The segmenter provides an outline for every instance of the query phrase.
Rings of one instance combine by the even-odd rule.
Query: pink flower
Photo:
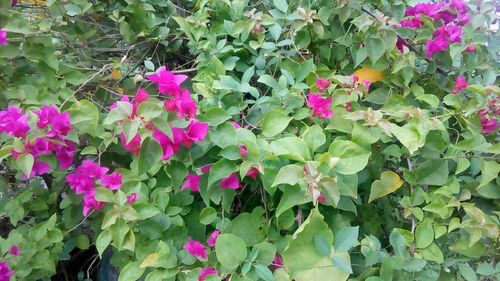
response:
[[[3,30],[5,29],[0,29],[0,45],[5,46],[7,45],[7,31]]]
[[[164,133],[157,129],[154,129],[153,134],[153,139],[154,139],[159,143],[162,148],[163,151],[162,160],[167,160],[174,154],[174,150],[173,143]]]
[[[317,199],[318,202],[324,203],[326,200],[327,199],[323,196],[325,195],[320,194]]]
[[[218,275],[218,271],[216,269],[212,268],[203,268],[200,272],[199,276],[198,277],[198,281],[204,281],[206,277],[206,276],[211,275]]]
[[[33,112],[38,116],[39,120],[37,123],[37,127],[41,129],[50,128],[49,132],[45,135],[48,137],[59,137],[66,136],[71,129],[72,129],[70,120],[70,116],[68,112],[60,113],[55,105],[47,106],[45,105],[38,111]]]
[[[170,93],[172,95],[177,95],[180,91],[180,85],[187,79],[187,75],[176,75],[171,72],[167,70],[165,66],[158,69],[154,75],[147,75],[146,78],[153,82],[157,83],[159,92],[162,94]]]
[[[13,106],[9,106],[6,111],[0,111],[0,133],[5,132],[9,135],[15,137],[24,138],[30,129],[27,120],[29,115],[25,114],[22,114],[22,110],[20,108]]]
[[[445,37],[440,36],[426,42],[426,54],[427,58],[431,58],[435,53],[441,52],[447,49],[448,47],[448,42]]]
[[[15,6],[17,4],[17,0],[12,0],[12,4],[10,5]]]
[[[404,50],[404,42],[405,44],[404,40],[403,40],[399,38],[397,39],[396,48],[401,52],[405,51]]]
[[[210,171],[212,165],[210,164],[206,164],[208,165],[205,165],[201,167],[201,171],[202,173],[206,173],[206,172]]]
[[[217,238],[220,233],[220,231],[218,230],[214,230],[216,231],[212,232],[210,236],[207,240],[207,242],[208,246],[213,247],[215,246]]]
[[[191,192],[199,192],[200,190],[199,183],[201,176],[193,174],[188,174],[186,180],[186,182],[181,186],[181,190],[183,190],[187,188],[189,188]]]
[[[137,92],[134,97],[134,103],[137,105],[141,104],[143,102],[148,100],[149,96],[148,92],[143,88],[140,88]]]
[[[185,243],[183,247],[187,252],[197,258],[207,258],[206,248],[204,245],[197,241],[190,238],[189,238],[188,242]]]
[[[141,138],[139,134],[137,134],[130,140],[128,144],[126,142],[126,138],[124,133],[122,132],[120,135],[121,142],[124,149],[132,153],[132,154],[137,156],[139,154],[141,147]]]
[[[372,82],[367,80],[362,80],[362,84],[364,84],[366,91],[369,91],[370,87]]]
[[[104,207],[104,202],[97,201],[94,196],[96,190],[92,190],[92,191],[85,194],[83,200],[83,215],[86,216],[88,215],[90,211],[94,210],[98,211]]]
[[[316,85],[318,89],[318,92],[321,93],[330,86],[330,81],[322,78],[320,78],[316,80]]]
[[[466,48],[466,52],[470,53],[474,53],[476,51],[476,47],[472,44],[468,44]]]
[[[478,112],[479,114],[479,115],[483,116],[489,113],[489,109],[488,108],[484,108],[482,109]]]
[[[76,148],[75,143],[74,143],[70,141],[65,141],[65,145],[58,145],[56,148],[56,153],[55,157],[59,162],[59,167],[63,169],[67,169],[73,162],[73,156],[76,152]]]
[[[445,38],[450,42],[458,43],[462,40],[461,36],[462,28],[452,23],[451,23],[447,25],[444,25],[436,29],[433,34],[437,39],[437,37],[441,37]]]
[[[208,123],[201,122],[195,119],[190,122],[187,128],[186,135],[189,139],[196,142],[203,141],[208,133]]]
[[[359,77],[356,75],[352,75],[353,85],[354,87],[359,81]]]
[[[9,254],[13,256],[18,256],[20,254],[20,250],[18,246],[14,245],[12,246],[11,246],[9,250]]]
[[[168,112],[173,112],[177,111],[177,116],[180,118],[194,118],[196,115],[197,107],[195,102],[187,89],[182,89],[180,94],[175,95],[173,99],[167,100],[164,101],[164,106]]]
[[[241,145],[239,146],[240,152],[241,157],[246,157],[248,155],[247,148],[245,145]]]
[[[283,261],[282,257],[278,254],[276,254],[272,262],[272,265],[273,269],[278,269],[283,267]]]
[[[45,139],[39,137],[35,139],[31,148],[31,151],[32,153],[35,157],[41,155],[47,154],[50,152],[49,145],[49,141],[48,141]]]
[[[131,205],[136,201],[138,200],[138,195],[137,193],[133,193],[128,196],[127,197],[127,201],[129,205]]]
[[[453,93],[455,94],[467,88],[468,87],[468,83],[465,78],[465,77],[460,75],[456,77],[454,89],[453,87],[452,92]]]
[[[317,94],[309,93],[307,100],[309,107],[313,109],[313,114],[311,115],[321,118],[331,118],[332,116],[332,111],[331,106],[332,98],[331,96],[327,98],[322,98],[320,94]]]
[[[402,27],[406,27],[414,29],[416,29],[422,26],[423,26],[423,22],[421,21],[419,17],[409,17],[411,18],[404,19],[400,21],[400,23]]]
[[[351,112],[352,110],[352,104],[351,102],[347,102],[345,105],[345,107],[346,111]]]
[[[488,118],[483,116],[480,120],[482,128],[482,129],[481,133],[485,135],[489,134],[497,130],[499,126],[497,120],[494,118]]]
[[[7,261],[4,261],[0,262],[0,281],[10,281],[10,277],[14,275],[14,271],[13,271],[10,269]]]
[[[237,189],[241,187],[238,176],[234,173],[233,173],[227,177],[222,179],[221,184],[221,188],[226,189],[224,188]]]
[[[122,175],[118,172],[116,171],[109,175],[103,175],[100,180],[101,184],[106,187],[112,190],[116,190],[120,188],[122,184]]]
[[[257,168],[253,167],[247,172],[246,176],[247,176],[253,179],[253,180],[257,180],[256,179],[259,174],[259,170]]]

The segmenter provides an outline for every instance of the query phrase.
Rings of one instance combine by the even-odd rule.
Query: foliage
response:
[[[96,249],[99,258],[111,254],[110,264],[120,270],[119,280],[230,280],[234,281],[397,280],[493,280],[500,277],[498,254],[500,180],[498,120],[497,54],[499,50],[495,1],[453,1],[418,5],[404,1],[195,0],[191,1],[125,0],[114,1],[2,1],[0,5],[0,166],[0,214],[2,218],[0,277],[12,275],[11,280],[45,280],[62,271],[77,250]],[[94,277],[82,266],[80,279]]]

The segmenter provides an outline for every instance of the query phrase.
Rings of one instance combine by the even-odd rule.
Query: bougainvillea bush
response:
[[[499,124],[500,104],[497,80],[499,46],[497,1],[456,0],[419,3],[414,1],[299,0],[179,0],[128,0],[2,1],[0,5],[0,280],[112,280],[108,272],[119,272],[118,280],[244,281],[259,280],[267,281],[496,280],[500,277],[499,248]]]

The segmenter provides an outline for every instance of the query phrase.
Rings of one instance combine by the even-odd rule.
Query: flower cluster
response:
[[[420,3],[406,10],[404,19],[400,22],[401,26],[416,29],[422,27],[424,24],[420,16],[425,16],[440,23],[442,25],[433,32],[434,38],[426,42],[426,55],[429,59],[435,54],[443,51],[447,49],[450,43],[459,43],[463,40],[461,39],[462,31],[461,26],[468,24],[470,22],[469,9],[464,0],[453,0],[449,1],[444,1],[436,3],[432,2],[428,3]],[[471,52],[471,47],[466,51]]]
[[[172,139],[162,131],[157,128],[150,122],[146,122],[145,128],[153,132],[153,139],[159,143],[163,151],[162,159],[167,160],[173,155],[177,153],[182,146],[189,148],[193,143],[203,141],[208,133],[208,124],[194,119],[197,111],[197,107],[195,102],[187,89],[180,88],[180,84],[186,80],[188,76],[182,75],[176,75],[169,71],[165,67],[161,67],[155,74],[146,76],[147,79],[157,84],[160,94],[164,95],[168,94],[170,98],[164,101],[164,107],[169,112],[177,112],[178,118],[192,119],[187,128],[172,128]],[[137,109],[140,104],[148,99],[149,95],[145,89],[139,89],[131,103],[127,95],[120,101],[129,103],[133,109],[132,113],[128,118],[133,121],[137,116]],[[123,132],[120,137],[124,148],[135,155],[139,155],[142,139],[138,132],[128,143]],[[110,107],[112,108],[116,107],[116,103]]]
[[[1,262],[0,263],[0,281],[10,281],[10,277],[14,275],[14,271],[10,269],[7,261],[3,261]]]
[[[482,128],[481,133],[486,135],[491,133],[495,131],[499,128],[499,124],[497,120],[494,116],[499,116],[500,114],[500,106],[499,99],[497,98],[493,98],[488,101],[488,107],[483,109],[479,112],[480,117],[481,115],[480,121]],[[489,115],[490,117],[487,116]]]
[[[34,111],[38,118],[36,125],[39,130],[44,134],[31,140],[25,139],[25,146],[23,151],[12,150],[11,153],[16,160],[22,155],[31,154],[35,160],[30,175],[23,175],[26,179],[49,172],[52,168],[45,162],[39,158],[42,156],[54,154],[59,163],[59,167],[66,170],[73,162],[73,156],[76,152],[75,143],[65,138],[72,129],[69,113],[65,112],[61,114],[55,106],[47,106],[43,105],[40,110]],[[14,106],[9,106],[6,111],[0,111],[0,133],[4,132],[11,136],[19,138],[25,138],[31,129],[28,123],[28,114],[22,114],[22,110]]]
[[[74,170],[74,172],[67,175],[66,179],[70,186],[70,188],[74,190],[76,194],[83,194],[83,215],[85,216],[92,210],[99,210],[104,207],[104,203],[96,200],[95,195],[96,191],[95,188],[98,183],[103,186],[108,188],[111,190],[116,190],[120,188],[122,183],[122,175],[116,171],[108,175],[109,168],[99,166],[99,165],[89,160],[84,160],[81,165]]]
[[[455,94],[456,94],[465,89],[468,87],[468,82],[467,82],[465,77],[460,75],[456,77],[455,81],[455,85],[453,89],[452,88],[452,93]]]
[[[200,242],[189,238],[187,242],[184,244],[183,249],[187,251],[191,255],[197,258],[202,259],[206,259],[208,256],[206,247]],[[217,275],[218,271],[212,268],[205,268],[201,270],[201,271],[198,277],[198,281],[203,281],[207,275]],[[208,247],[215,247],[217,239],[220,233],[219,229],[211,233],[211,234],[207,240]]]
[[[331,96],[327,98],[322,98],[320,94],[315,94],[311,92],[312,93],[309,93],[307,97],[307,101],[309,106],[313,111],[313,116],[325,119],[331,118],[332,116],[332,111],[331,106],[332,102],[332,98]]]

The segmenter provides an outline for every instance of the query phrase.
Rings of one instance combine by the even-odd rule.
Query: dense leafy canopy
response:
[[[499,44],[496,1],[450,1],[419,3],[413,1],[299,0],[175,0],[61,1],[24,0],[0,2],[0,214],[2,221],[0,244],[0,280],[48,280],[52,275],[67,281],[66,265],[80,253],[94,248],[97,253],[78,267],[78,280],[96,278],[95,267],[118,268],[120,281],[145,280],[317,281],[330,280],[492,280],[500,277],[498,258],[500,179],[498,119],[500,111],[497,82]]]

